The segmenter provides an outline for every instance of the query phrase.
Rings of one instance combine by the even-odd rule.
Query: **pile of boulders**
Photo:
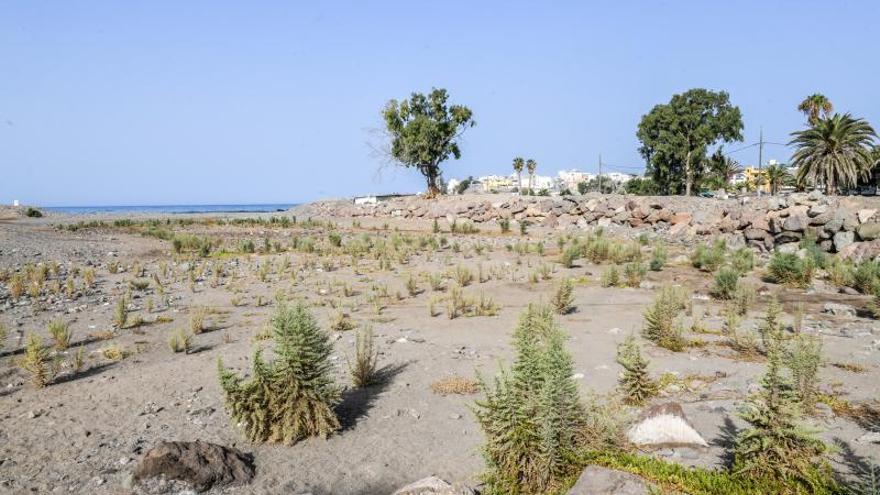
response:
[[[670,240],[690,241],[720,236],[765,251],[789,244],[791,249],[805,237],[813,238],[821,249],[860,259],[880,255],[880,197],[827,197],[817,191],[779,196],[728,198],[713,198],[662,196],[589,195],[552,197],[505,195],[473,195],[451,196],[430,200],[417,196],[400,197],[372,204],[355,204],[350,201],[326,201],[309,204],[303,211],[312,216],[335,218],[370,217],[457,221],[468,220],[478,224],[496,223],[504,219],[562,230],[617,226],[652,232]]]

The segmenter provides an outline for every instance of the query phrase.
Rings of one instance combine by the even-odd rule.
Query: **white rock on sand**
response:
[[[659,447],[668,446],[687,446],[708,447],[706,440],[695,430],[686,417],[681,407],[678,403],[671,402],[651,407],[642,415],[642,419],[631,428],[626,435],[634,445]]]

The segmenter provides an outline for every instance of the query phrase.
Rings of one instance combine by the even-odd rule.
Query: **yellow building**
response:
[[[750,188],[754,188],[754,190],[769,193],[770,191],[770,186],[766,176],[765,170],[752,167],[746,167],[743,171],[746,182]]]

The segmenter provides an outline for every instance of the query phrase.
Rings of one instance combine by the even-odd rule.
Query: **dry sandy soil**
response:
[[[353,269],[350,255],[335,256],[329,272],[316,255],[298,252],[213,255],[207,258],[173,253],[170,242],[117,228],[59,230],[53,224],[79,221],[78,217],[6,220],[0,223],[0,270],[23,270],[25,263],[60,263],[59,275],[51,275],[40,297],[10,298],[8,282],[0,282],[0,320],[10,330],[0,353],[0,493],[129,493],[160,489],[161,485],[132,486],[131,472],[141,456],[159,440],[205,440],[253,452],[258,472],[251,486],[214,490],[218,493],[381,494],[430,474],[452,481],[475,483],[484,466],[479,451],[483,438],[469,407],[479,395],[440,395],[430,385],[446,377],[492,376],[512,355],[510,340],[518,315],[530,303],[549,300],[558,282],[565,277],[576,278],[575,311],[557,319],[570,336],[569,344],[583,396],[613,392],[621,369],[615,362],[616,345],[643,327],[643,312],[662,283],[682,284],[694,293],[694,314],[703,314],[708,329],[721,329],[721,303],[706,297],[712,278],[670,254],[670,266],[660,272],[649,272],[641,288],[602,288],[598,279],[607,266],[580,262],[572,269],[559,265],[554,232],[535,229],[526,236],[493,232],[464,235],[441,234],[449,240],[447,247],[419,249],[414,241],[408,256],[393,259],[389,270],[368,255]],[[305,298],[326,329],[341,302],[355,325],[373,325],[387,378],[382,384],[360,390],[348,388],[339,409],[344,429],[327,440],[313,439],[291,447],[250,444],[230,420],[217,377],[217,361],[247,372],[254,347],[271,343],[254,337],[266,327],[278,292],[288,299]],[[705,450],[667,449],[655,453],[688,465],[722,466],[728,456],[731,436],[744,424],[735,413],[765,368],[761,361],[740,359],[713,334],[688,335],[708,344],[674,353],[642,341],[654,376],[677,376],[656,401],[677,400],[711,447]],[[877,399],[880,323],[866,316],[831,316],[821,311],[829,300],[865,309],[869,297],[841,295],[820,279],[811,290],[793,290],[760,281],[760,266],[748,277],[763,294],[742,326],[755,327],[771,292],[783,299],[788,323],[798,302],[805,303],[805,331],[821,335],[826,361],[821,370],[822,387],[855,404]],[[56,354],[67,364],[81,345],[88,359],[79,373],[64,363],[53,384],[38,390],[18,365],[28,331],[38,333],[49,343],[48,322],[59,317],[71,323],[74,345]],[[832,465],[839,474],[850,476],[870,462],[880,461],[877,426],[835,415],[826,406],[810,419],[826,440],[840,443]],[[439,301],[436,316],[429,316],[429,301],[446,293],[432,291],[423,274],[446,274],[461,264],[476,274],[481,265],[486,282],[475,281],[464,289],[466,295],[490,297],[499,307],[497,315],[449,319]],[[325,243],[325,229],[271,225],[195,225],[171,228],[220,239],[228,249],[249,238],[260,248],[265,237],[286,247],[306,235]],[[406,232],[411,225],[392,222],[387,230],[365,218],[359,227],[340,219],[337,224],[345,245],[365,235],[390,240],[396,227],[412,238],[432,236],[430,229]],[[167,342],[172,331],[188,327],[195,308],[208,308],[206,330],[196,336],[190,353],[172,353]],[[354,331],[333,332],[338,383],[350,384],[346,363],[354,351]],[[113,330],[115,302],[130,290],[129,318],[142,318],[140,327]],[[75,266],[80,269],[75,297],[50,293],[51,280],[63,282]],[[520,255],[504,246],[527,241],[545,241],[545,252]],[[529,276],[543,264],[551,269],[550,280],[531,281]],[[82,272],[92,266],[97,278],[92,288],[82,288]],[[421,293],[410,297],[405,285],[411,273],[418,279]],[[125,352],[125,359],[110,360],[103,351],[113,346]],[[146,289],[131,288],[130,280],[150,280]],[[162,280],[164,297],[152,280],[154,273]],[[370,300],[387,286],[388,297]],[[474,244],[489,246],[482,254],[475,253]],[[110,273],[112,264],[120,263],[120,272]],[[262,281],[259,271],[271,263]],[[345,285],[355,293],[343,295]]]

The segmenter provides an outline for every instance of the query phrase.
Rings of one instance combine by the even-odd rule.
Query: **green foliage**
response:
[[[626,182],[624,189],[627,195],[628,194],[643,196],[655,195],[659,193],[660,189],[651,177],[635,177]],[[580,185],[585,183],[578,184],[580,190]]]
[[[725,300],[729,300],[733,298],[738,288],[740,274],[731,268],[727,268],[725,267],[717,272],[714,280],[714,284],[711,290],[712,296],[718,299]]]
[[[743,124],[739,108],[730,104],[727,92],[715,92],[703,89],[692,89],[680,94],[674,95],[668,104],[657,105],[647,114],[642,117],[638,127],[637,136],[641,144],[639,151],[648,163],[646,175],[652,178],[661,194],[690,194],[704,172],[706,149],[718,142],[742,141]]]
[[[753,250],[747,247],[741,247],[731,253],[729,259],[731,267],[740,274],[745,274],[751,271],[754,267],[755,259]]]
[[[28,207],[25,212],[25,216],[33,218],[38,218],[43,217],[43,215],[41,211],[32,207]]]
[[[758,328],[765,354],[769,354],[776,344],[781,345],[784,335],[784,330],[780,320],[781,318],[782,309],[776,298],[772,297],[769,302],[765,316],[763,321]]]
[[[740,415],[750,426],[740,432],[736,440],[732,470],[736,475],[747,476],[756,480],[774,480],[790,485],[800,485],[804,492],[817,493],[830,490],[834,485],[828,465],[819,457],[827,451],[825,444],[815,437],[814,433],[800,424],[800,406],[790,380],[783,372],[784,346],[781,336],[778,332],[765,332],[765,347],[768,359],[767,369],[761,383],[761,391],[750,397]]]
[[[768,265],[768,275],[771,281],[792,287],[805,288],[811,285],[815,267],[811,258],[800,259],[795,253],[784,253],[777,250],[773,254]]]
[[[641,350],[634,336],[630,336],[623,343],[618,346],[616,361],[625,369],[619,381],[621,391],[627,403],[633,405],[640,405],[657,393],[658,389],[656,382],[651,379],[647,370],[648,362],[641,354]]]
[[[510,220],[506,218],[503,218],[499,220],[499,226],[502,234],[505,234],[510,232]]]
[[[644,313],[645,323],[643,330],[644,337],[662,347],[675,351],[680,351],[685,347],[686,342],[683,336],[681,327],[675,324],[675,320],[678,315],[685,307],[685,299],[683,293],[678,289],[666,286],[661,288],[657,294],[653,303]]]
[[[573,301],[574,303],[574,283],[569,279],[563,279],[557,288],[552,298],[551,303],[557,314],[563,315],[571,312],[574,308]]]
[[[341,427],[333,408],[340,396],[339,388],[333,383],[331,355],[333,348],[328,335],[318,327],[317,323],[303,302],[291,307],[280,304],[272,318],[275,359],[267,362],[259,349],[254,354],[252,376],[247,381],[218,362],[221,386],[226,394],[226,404],[235,422],[242,424],[249,439],[254,442],[282,443],[290,445],[310,436],[326,437]]]
[[[880,292],[880,262],[868,260],[857,264],[852,272],[851,281],[853,287],[863,293],[868,294],[875,294]]]
[[[58,318],[49,323],[48,330],[53,340],[56,350],[62,351],[68,349],[70,345],[72,337],[72,332],[69,327],[69,323],[60,318]]]
[[[42,388],[48,385],[53,380],[55,373],[48,350],[43,347],[42,339],[35,334],[29,333],[27,338],[24,355],[19,362],[20,367],[31,375],[32,383],[38,388]]]
[[[401,101],[390,100],[382,111],[387,131],[391,139],[390,155],[403,166],[416,168],[426,178],[429,197],[440,194],[439,179],[441,175],[440,164],[451,156],[458,160],[461,155],[458,140],[465,129],[475,126],[471,109],[461,105],[447,105],[448,95],[446,90],[434,88],[428,95],[413,92],[410,99]]]
[[[562,253],[560,258],[560,262],[564,267],[569,268],[573,268],[576,260],[582,256],[583,252],[583,248],[576,243],[574,243],[566,248]]]
[[[818,394],[819,376],[818,378],[819,369],[822,363],[822,342],[817,337],[805,334],[798,334],[794,339],[787,356],[787,362],[791,372],[794,390],[797,399],[802,406],[805,412],[809,412],[815,404]]]
[[[668,250],[664,244],[658,243],[654,248],[650,262],[649,266],[652,271],[661,271],[665,265],[667,261],[668,255]]]
[[[612,265],[607,268],[603,273],[600,280],[601,287],[615,287],[620,285],[620,271],[616,265]]]
[[[623,275],[627,286],[636,288],[640,286],[641,282],[647,271],[643,263],[638,261],[628,263],[624,266]]]
[[[587,452],[582,458],[582,464],[594,464],[635,474],[661,487],[661,493],[686,493],[692,495],[768,495],[772,494],[797,495],[842,495],[846,492],[835,487],[818,487],[814,490],[808,489],[799,484],[769,479],[757,479],[723,470],[712,470],[695,467],[688,467],[653,456],[636,454],[618,450],[598,450]]]
[[[809,125],[814,126],[818,123],[821,117],[827,118],[833,113],[833,104],[826,96],[820,93],[815,93],[808,96],[798,105],[797,109],[807,117],[807,121]]]
[[[355,355],[353,363],[349,361],[349,368],[352,379],[353,385],[358,388],[363,388],[374,384],[377,380],[378,349],[375,343],[374,333],[371,327],[367,326],[357,332],[355,346]]]
[[[691,254],[691,262],[694,267],[700,269],[701,271],[714,272],[724,263],[727,252],[726,242],[722,239],[718,239],[710,247],[705,244],[699,244]]]
[[[571,357],[564,348],[564,334],[553,320],[552,311],[548,308],[531,305],[521,316],[514,334],[515,361],[510,371],[502,370],[491,385],[481,379],[481,385],[486,396],[484,400],[477,401],[474,408],[477,420],[486,436],[486,443],[483,450],[488,467],[485,477],[487,494],[511,494],[544,493],[557,489],[564,480],[575,473],[575,460],[581,439],[579,434],[585,423],[585,411],[579,400],[577,385],[572,378],[573,368]]]
[[[859,179],[867,177],[875,163],[872,156],[873,142],[876,137],[875,131],[864,119],[856,118],[847,113],[818,119],[809,129],[792,133],[793,138],[789,144],[796,148],[791,161],[797,169],[797,184],[824,184],[827,195],[837,194],[839,188],[854,187]]]

